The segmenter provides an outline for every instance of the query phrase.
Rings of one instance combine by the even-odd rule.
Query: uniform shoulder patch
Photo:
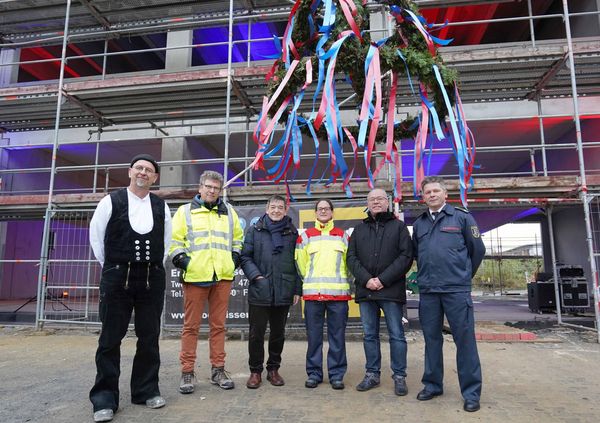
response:
[[[480,232],[477,226],[470,226],[471,232],[474,238],[480,238]]]
[[[455,206],[455,209],[459,210],[465,213],[470,213],[469,210],[463,207],[457,206]]]

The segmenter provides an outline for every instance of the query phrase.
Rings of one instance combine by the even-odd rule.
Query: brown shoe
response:
[[[285,384],[284,380],[279,374],[277,369],[275,369],[267,372],[267,380],[274,386],[282,386]]]
[[[261,373],[253,372],[252,372],[246,384],[247,388],[252,389],[258,389],[261,384],[262,380]]]

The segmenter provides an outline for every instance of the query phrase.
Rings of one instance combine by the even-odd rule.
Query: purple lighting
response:
[[[250,61],[267,60],[270,56],[281,53],[276,49],[272,40],[274,35],[279,36],[283,34],[285,22],[272,22],[264,23],[260,22],[251,24],[250,31],[250,40],[265,39],[270,39],[263,41],[253,41],[250,43],[239,43],[233,45],[232,56],[232,62],[243,62],[247,60],[248,54],[248,48],[250,48]],[[227,63],[228,55],[228,32],[227,27],[212,27],[210,28],[202,28],[194,30],[193,43],[199,46],[194,49],[192,62],[192,66],[222,64]],[[245,23],[233,25],[233,41],[248,41],[249,29],[249,25]],[[220,45],[204,45],[213,43],[225,43]]]
[[[434,141],[433,150],[444,148],[450,148],[449,141],[447,138],[439,141],[434,136],[428,136],[426,152],[423,159],[425,161],[423,166],[426,175],[439,175],[445,168],[452,157],[452,153],[440,153],[430,154],[430,145]],[[414,176],[414,154],[402,155],[402,170],[403,180],[412,180]],[[401,142],[401,151],[405,151],[414,150],[415,146],[415,141],[412,139],[403,139]]]

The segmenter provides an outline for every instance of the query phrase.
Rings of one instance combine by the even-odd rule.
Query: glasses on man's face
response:
[[[221,187],[212,185],[203,184],[203,186],[207,189],[205,190],[219,192],[221,189]]]
[[[384,202],[388,200],[387,197],[380,196],[382,197],[374,197],[368,198],[368,200],[367,201],[371,203],[380,202]]]
[[[317,212],[321,213],[328,212],[332,210],[331,207],[318,207],[317,210]]]
[[[154,169],[148,167],[140,166],[142,165],[137,165],[133,167],[134,170],[140,173],[145,171],[145,173],[150,175],[155,173]]]

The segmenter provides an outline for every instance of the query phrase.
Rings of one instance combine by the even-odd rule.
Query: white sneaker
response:
[[[146,406],[149,408],[153,409],[157,409],[163,407],[166,403],[165,399],[161,396],[156,396],[147,400],[146,401]]]
[[[101,410],[94,412],[94,413],[93,417],[95,422],[107,422],[112,420],[114,416],[114,413],[112,409],[101,409]]]

